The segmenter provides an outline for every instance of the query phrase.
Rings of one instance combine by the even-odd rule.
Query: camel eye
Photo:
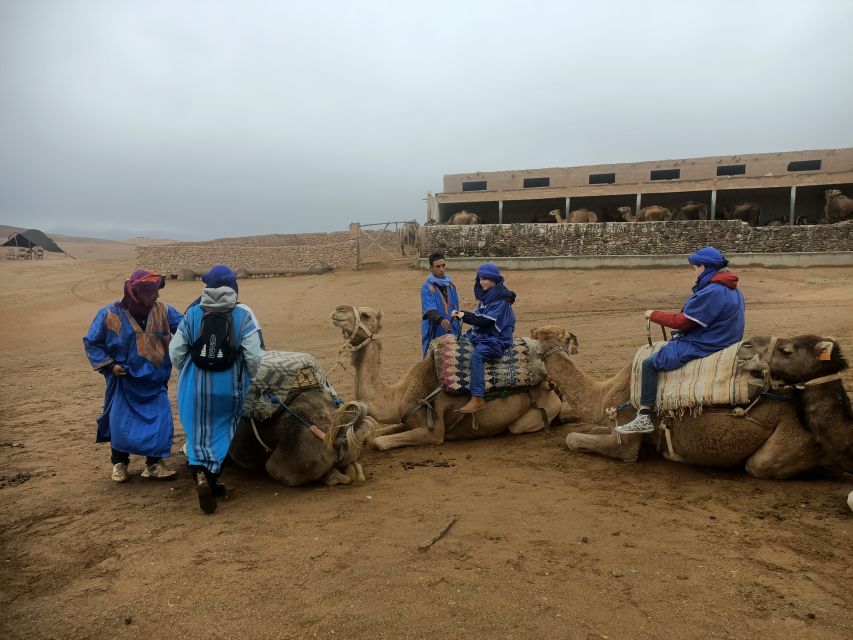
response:
[[[792,355],[794,350],[789,347],[782,347],[778,349],[783,355],[788,356]]]
[[[362,319],[367,319],[369,318],[369,314],[365,312],[363,312],[360,314]]]
[[[750,349],[752,348],[752,344],[749,342],[745,342],[747,341],[743,342],[742,341],[741,347],[743,348]]]

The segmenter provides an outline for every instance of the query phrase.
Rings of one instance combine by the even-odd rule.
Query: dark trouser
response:
[[[484,361],[488,359],[499,358],[503,353],[503,348],[497,344],[489,343],[477,343],[471,355],[471,370],[470,391],[472,397],[484,397],[485,393],[484,368],[483,365]]]
[[[116,464],[120,463],[129,464],[130,454],[128,453],[119,451],[111,447],[111,460],[112,464]],[[146,465],[149,466],[160,462],[161,458],[146,456]]]
[[[649,407],[654,408],[656,404],[658,384],[658,370],[654,364],[654,356],[650,356],[643,360],[642,364],[641,385],[641,395],[640,404]]]
[[[198,473],[204,473],[209,485],[213,486],[217,484],[217,480],[222,473],[213,473],[206,468],[200,465],[190,465],[189,469],[194,479]]]

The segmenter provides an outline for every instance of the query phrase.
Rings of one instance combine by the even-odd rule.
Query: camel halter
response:
[[[379,333],[374,334],[362,323],[360,318],[361,308],[353,306],[350,307],[353,313],[355,323],[355,327],[349,338],[345,341],[341,348],[342,351],[353,352],[361,350],[371,341],[379,337]],[[365,334],[365,339],[357,345],[353,345],[352,341],[357,335],[360,330]]]
[[[563,352],[570,356],[570,349],[567,347],[559,344],[550,348],[541,354],[541,359],[544,361],[551,355],[557,352]]]

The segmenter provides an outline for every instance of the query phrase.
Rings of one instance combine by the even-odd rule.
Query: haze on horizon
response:
[[[528,2],[341,3],[325,0],[309,3],[95,0],[0,1],[0,223],[76,235],[119,238],[142,235],[191,239],[345,229],[348,223],[425,218],[425,193],[441,191],[443,174],[853,146],[853,40],[849,36],[853,4],[847,0],[793,1]]]

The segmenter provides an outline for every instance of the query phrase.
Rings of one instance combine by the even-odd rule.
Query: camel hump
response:
[[[527,338],[515,338],[512,348],[506,351],[500,359],[488,360],[484,363],[485,393],[527,389],[537,386],[545,380],[545,368],[538,351],[538,342]],[[433,358],[437,375],[442,388],[447,394],[460,395],[470,393],[470,358],[475,345],[464,335],[458,338],[454,335],[448,334],[434,339],[430,346],[430,353]]]
[[[313,355],[306,353],[278,351],[264,351],[258,372],[247,393],[243,415],[259,421],[270,419],[279,409],[280,404],[286,402],[289,396],[314,388],[322,388],[336,401],[342,402],[327,377],[320,364]]]
[[[750,396],[754,389],[749,383],[752,378],[751,372],[739,370],[736,354],[741,342],[715,353],[692,361],[677,370],[658,373],[659,379],[656,409],[659,413],[670,412],[680,415],[686,412],[699,414],[704,406],[722,405],[726,406],[745,405],[750,402]],[[653,345],[640,347],[634,357],[631,375],[631,404],[638,408],[640,401],[642,363],[644,359],[658,352],[667,342],[658,342]]]

